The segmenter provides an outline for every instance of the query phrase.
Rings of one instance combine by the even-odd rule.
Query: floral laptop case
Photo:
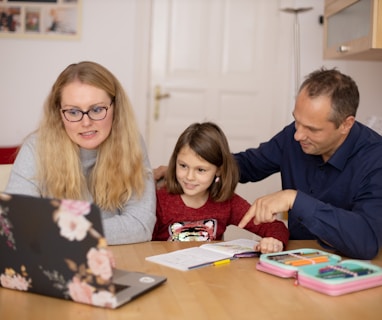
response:
[[[382,268],[371,263],[360,260],[341,260],[340,256],[316,249],[304,248],[305,249],[290,250],[277,253],[262,254],[256,266],[257,270],[265,272],[284,278],[295,278],[295,284],[329,295],[335,296],[366,289],[382,285]]]
[[[156,287],[166,281],[166,277],[114,269],[114,261],[111,253],[108,249],[103,233],[100,211],[97,206],[85,201],[46,199],[20,195],[15,195],[0,193],[0,287],[44,295],[107,308],[115,308]]]

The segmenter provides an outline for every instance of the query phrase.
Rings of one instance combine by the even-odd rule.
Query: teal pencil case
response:
[[[382,285],[382,268],[371,263],[360,260],[343,260],[340,256],[316,249],[305,248],[268,254],[262,254],[256,266],[257,270],[271,274],[283,278],[295,278],[295,284],[329,295],[336,296],[362,290]]]

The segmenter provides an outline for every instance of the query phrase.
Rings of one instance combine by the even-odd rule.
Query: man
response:
[[[276,172],[281,172],[282,191],[257,198],[238,226],[243,227],[252,220],[256,224],[276,220],[276,213],[288,211],[288,225],[290,232],[290,239],[317,239],[324,247],[334,249],[349,257],[363,259],[370,259],[376,256],[382,244],[382,136],[355,120],[356,113],[359,102],[359,93],[356,83],[349,77],[334,69],[330,70],[320,69],[310,74],[302,84],[297,97],[293,114],[295,121],[286,127],[269,141],[256,147],[234,155],[241,171],[240,183],[259,181]]]
[[[349,77],[334,69],[320,69],[310,74],[302,84],[297,97],[293,114],[295,121],[286,127],[269,141],[259,146],[234,155],[240,168],[240,183],[259,181],[277,172],[281,172],[283,190],[257,199],[238,225],[243,227],[250,222],[255,224],[274,221],[277,213],[288,212],[288,225],[291,239],[315,239],[326,248],[335,250],[348,257],[362,259],[371,259],[376,256],[382,245],[382,136],[355,120],[356,113],[359,102],[359,93],[356,83]],[[153,171],[156,178],[163,175],[163,166]]]

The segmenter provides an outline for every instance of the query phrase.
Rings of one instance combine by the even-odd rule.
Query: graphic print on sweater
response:
[[[210,241],[215,240],[216,236],[217,224],[217,219],[205,219],[203,220],[193,221],[175,222],[169,226],[170,241]]]

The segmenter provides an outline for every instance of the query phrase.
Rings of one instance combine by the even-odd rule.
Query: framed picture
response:
[[[6,37],[10,38],[25,37],[29,38],[76,39],[80,39],[80,20],[81,16],[82,0],[26,0],[22,1],[8,0],[0,0],[0,37]]]

